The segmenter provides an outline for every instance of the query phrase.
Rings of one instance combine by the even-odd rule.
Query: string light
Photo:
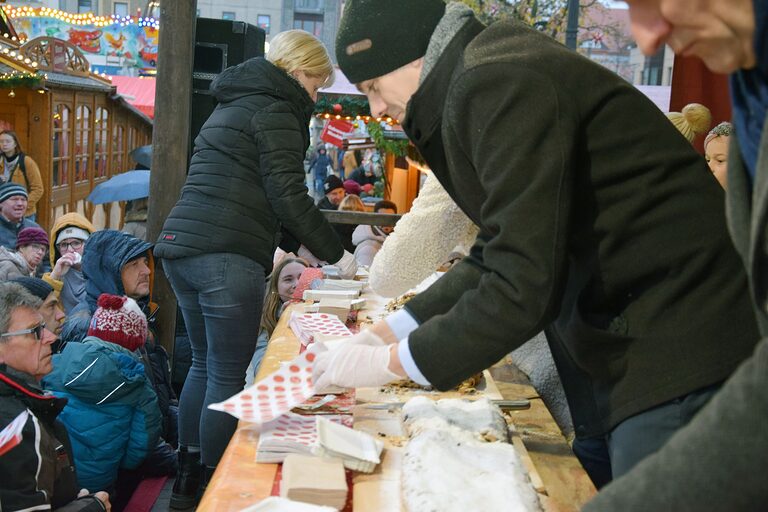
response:
[[[152,17],[143,17],[121,16],[114,14],[107,16],[96,16],[92,12],[86,13],[71,13],[47,7],[12,6],[7,5],[2,7],[10,18],[27,18],[42,17],[53,18],[70,24],[83,26],[90,25],[98,27],[115,26],[117,25],[122,26],[136,24],[141,27],[159,28],[159,20]],[[9,38],[9,34],[4,34],[4,37]]]

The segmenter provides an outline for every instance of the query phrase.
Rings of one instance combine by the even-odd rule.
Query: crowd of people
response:
[[[305,156],[309,147],[308,126],[318,90],[334,80],[331,58],[318,38],[297,29],[274,35],[267,55],[227,69],[215,79],[210,89],[219,104],[197,137],[186,183],[155,244],[118,230],[98,230],[79,212],[59,216],[48,233],[35,223],[39,171],[11,131],[0,132],[0,386],[0,427],[26,415],[18,446],[0,456],[0,504],[4,510],[119,510],[146,476],[175,475],[171,507],[189,509],[200,499],[235,429],[236,419],[206,406],[230,398],[253,379],[278,320],[307,266],[333,263],[345,279],[355,275],[358,265],[370,266],[372,288],[386,297],[401,294],[441,266],[452,269],[394,314],[316,359],[315,386],[373,387],[404,377],[445,390],[517,349],[520,361],[529,361],[564,412],[558,423],[574,431],[573,450],[600,491],[587,510],[757,510],[768,500],[762,482],[766,445],[758,425],[768,415],[765,256],[765,140],[768,11],[759,1],[629,0],[633,28],[642,51],[652,54],[663,41],[696,54],[714,71],[733,73],[734,120],[711,127],[690,107],[667,119],[617,76],[569,51],[537,31],[510,20],[483,26],[466,5],[438,0],[348,1],[337,38],[336,58],[345,75],[368,96],[372,114],[396,117],[429,166],[423,192],[396,228],[328,223],[320,210],[367,211],[357,194],[377,179],[375,156],[317,148],[309,163],[318,204],[307,194]],[[152,296],[156,259],[160,259],[178,302],[191,343],[192,365],[178,400],[171,384],[169,359],[157,336]],[[398,214],[396,204],[381,199],[371,208],[376,214]],[[705,136],[703,159],[688,142],[698,133]],[[710,39],[724,26],[728,45]]]

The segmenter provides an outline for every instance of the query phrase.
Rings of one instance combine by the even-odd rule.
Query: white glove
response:
[[[391,345],[386,344],[376,335],[369,330],[365,330],[353,336],[345,343],[340,344],[332,349],[318,354],[313,366],[313,381],[317,392],[332,385],[348,388],[379,386],[403,378],[389,370]]]
[[[357,263],[353,254],[345,250],[343,256],[338,262],[333,264],[339,268],[339,274],[342,279],[353,279],[356,273],[357,269]]]

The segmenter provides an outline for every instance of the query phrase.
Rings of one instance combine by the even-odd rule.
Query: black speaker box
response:
[[[195,138],[215,107],[216,102],[209,92],[209,87],[214,78],[226,68],[239,64],[251,58],[263,56],[266,33],[261,29],[246,22],[205,18],[197,18],[196,26],[193,68],[193,90],[191,114],[190,147],[191,152]]]

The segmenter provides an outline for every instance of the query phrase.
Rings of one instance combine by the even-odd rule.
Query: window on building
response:
[[[304,30],[318,37],[322,36],[323,26],[323,15],[302,13],[295,13],[294,18],[294,29],[299,29]]]
[[[227,11],[223,11],[222,14],[222,19],[225,20],[232,20],[232,21],[236,20],[236,14],[235,12]]]
[[[67,1],[68,0],[58,0],[58,9],[63,11],[67,11],[68,10]]]
[[[196,9],[196,16],[199,17],[200,17],[201,14],[201,10],[200,9]]]
[[[295,0],[294,5],[294,11],[299,12],[324,12],[324,0]]]
[[[270,15],[258,15],[257,18],[257,25],[261,28],[268,34],[270,33]]]
[[[123,17],[124,16],[128,16],[129,12],[128,7],[128,2],[113,2],[113,14]]]
[[[78,13],[82,13],[93,12],[93,4],[92,0],[78,0]]]

